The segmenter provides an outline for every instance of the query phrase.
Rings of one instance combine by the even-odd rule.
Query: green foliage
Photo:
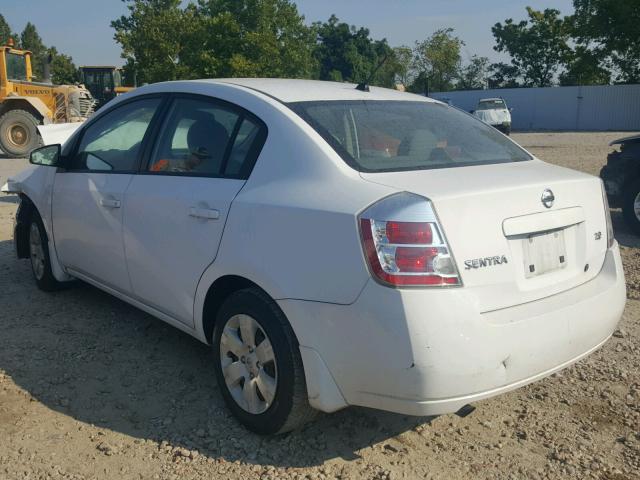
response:
[[[180,0],[136,0],[128,4],[129,15],[121,17],[111,23],[116,32],[114,38],[122,47],[122,57],[135,64],[141,82],[154,82],[162,80],[174,80],[180,78],[190,78],[189,73],[179,61],[184,50],[189,47],[185,40],[188,35],[187,15],[180,6]]]
[[[481,89],[487,87],[487,79],[490,63],[488,58],[483,56],[473,55],[468,64],[460,68],[457,79],[456,87],[459,89],[466,90]]]
[[[64,85],[65,84],[73,84],[79,82],[79,73],[70,56],[64,54],[60,54],[55,47],[48,48],[48,54],[51,59],[50,71],[51,73],[51,79],[54,84]]]
[[[488,81],[488,88],[515,88],[521,86],[519,82],[520,73],[518,67],[511,64],[507,64],[503,62],[495,63],[490,66],[491,75]]]
[[[35,25],[28,21],[20,36],[20,46],[21,48],[32,52],[32,68],[34,77],[39,80],[43,79],[45,61],[47,61],[47,49],[37,31]]]
[[[605,85],[610,83],[611,79],[611,71],[606,67],[606,63],[601,51],[589,49],[582,45],[578,45],[568,58],[565,66],[566,70],[560,74],[559,78],[561,86],[582,85]]]
[[[16,47],[19,43],[19,36],[12,32],[10,25],[6,21],[3,15],[0,13],[0,45],[6,45],[9,39],[12,38]]]
[[[368,29],[355,27],[341,21],[333,14],[326,23],[317,22],[312,26],[317,36],[317,43],[314,50],[314,56],[318,63],[318,77],[323,80],[346,81],[355,83],[364,82],[370,80],[369,84],[387,86],[394,86],[397,66],[394,53],[385,40],[372,40]]]
[[[640,83],[640,0],[573,0],[575,13],[571,18],[573,34],[583,50],[589,49],[592,53],[582,60],[588,65],[587,71],[602,73],[604,69],[602,64],[610,63],[616,72],[617,81],[625,83]],[[594,62],[598,65],[599,69],[593,69]]]
[[[393,48],[393,57],[395,68],[397,82],[405,86],[406,87],[411,83],[413,71],[412,72],[413,51],[409,46],[402,46]]]
[[[450,28],[436,30],[427,40],[417,42],[414,50],[413,67],[418,74],[415,80],[409,89],[416,92],[424,92],[427,84],[430,91],[446,91],[452,89],[454,80],[458,74],[461,62],[461,47],[465,44],[462,40],[453,34],[454,30]]]
[[[55,47],[47,47],[40,36],[35,25],[29,22],[26,25],[20,36],[12,33],[10,28],[1,14],[0,17],[0,41],[3,45],[6,41],[5,37],[9,35],[13,38],[17,47],[27,50],[32,51],[32,68],[35,80],[44,80],[44,68],[46,63],[50,61],[50,69],[51,79],[54,84],[72,84],[78,82],[79,78],[78,72],[70,56],[59,53]]]
[[[513,19],[507,19],[503,24],[497,23],[491,28],[496,41],[495,51],[506,52],[511,56],[511,66],[517,68],[518,76],[525,86],[543,87],[552,85],[555,75],[567,58],[570,52],[568,44],[569,38],[569,26],[558,10],[552,9],[546,9],[542,12],[527,7],[528,19],[514,24]]]
[[[304,20],[293,3],[288,0],[198,0],[197,4],[189,4],[183,8],[180,0],[127,0],[129,13],[112,22],[116,41],[123,46],[122,56],[127,60],[128,70],[136,70],[138,83],[191,78],[245,76],[310,77],[313,71],[313,61],[311,53],[313,38],[311,29],[304,25]]]
[[[304,24],[304,18],[298,12],[294,3],[289,0],[198,0],[197,15],[200,19],[197,39],[207,56],[204,60],[211,67],[198,73],[202,76],[288,77],[310,77],[313,70],[311,48],[314,39],[311,29]]]

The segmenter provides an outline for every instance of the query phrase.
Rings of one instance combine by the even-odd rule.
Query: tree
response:
[[[58,85],[65,84],[71,84],[79,82],[79,73],[70,56],[58,53],[57,49],[54,47],[48,48],[48,54],[51,59],[51,78],[53,83]]]
[[[488,88],[515,88],[523,86],[519,82],[519,71],[518,67],[502,62],[491,64],[490,69],[491,73],[492,73],[488,80]]]
[[[473,55],[468,64],[461,68],[458,75],[456,88],[466,90],[481,89],[486,87],[489,68],[490,64],[488,58],[483,56]]]
[[[140,82],[153,82],[183,78],[189,78],[189,72],[179,66],[180,57],[187,44],[186,36],[185,13],[180,6],[180,0],[131,0],[128,5],[129,14],[111,22],[111,26],[115,29],[114,39],[122,45],[122,57],[130,64],[135,65]]]
[[[195,60],[209,66],[200,73],[205,76],[292,77],[308,77],[312,75],[314,64],[311,51],[314,39],[311,29],[304,24],[304,17],[300,15],[295,4],[289,0],[198,0],[197,18],[200,18],[197,44],[201,44],[206,56],[200,60],[194,51]]]
[[[393,48],[394,57],[396,74],[396,79],[398,82],[406,87],[411,83],[413,71],[412,70],[413,52],[411,48],[403,45],[403,46]]]
[[[571,18],[573,33],[578,43],[585,49],[589,48],[593,53],[591,58],[587,57],[585,61],[591,65],[589,70],[593,71],[593,61],[599,58],[608,59],[616,70],[617,81],[627,83],[640,83],[640,0],[573,0],[575,13]],[[602,69],[602,59],[598,63]]]
[[[601,52],[602,51],[590,49],[582,45],[578,45],[569,55],[565,66],[566,70],[559,75],[560,84],[564,86],[579,85],[605,85],[610,83],[611,79],[611,72],[606,66],[606,62]]]
[[[317,38],[314,50],[314,56],[318,64],[318,77],[323,80],[344,81],[357,83],[369,80],[371,84],[387,86],[394,86],[397,66],[393,51],[385,39],[379,40],[371,40],[369,30],[365,28],[357,28],[341,21],[333,14],[326,23],[316,22],[313,26]]]
[[[569,38],[569,26],[565,19],[560,17],[560,11],[553,9],[546,9],[542,12],[527,7],[528,19],[515,24],[513,19],[508,19],[503,23],[497,23],[491,28],[496,41],[494,50],[508,53],[511,57],[511,65],[517,72],[516,78],[521,78],[524,85],[542,87],[551,86],[556,73],[565,61],[570,51],[568,44]]]
[[[446,91],[452,88],[452,82],[458,73],[461,61],[460,49],[465,44],[461,39],[453,35],[454,30],[450,28],[436,30],[429,38],[421,42],[417,42],[414,51],[413,67],[418,76],[410,87],[410,91],[423,92],[427,89],[433,91]]]
[[[24,49],[32,52],[32,68],[34,77],[41,80],[43,79],[45,61],[47,61],[47,49],[38,33],[34,24],[28,22],[21,34],[20,39],[20,46]]]
[[[125,0],[128,4],[129,13],[112,22],[116,41],[123,46],[122,56],[127,62],[127,71],[135,71],[139,83],[202,77],[261,76],[304,77],[312,75],[313,67],[311,48],[313,41],[311,29],[304,24],[304,18],[298,14],[296,6],[289,0],[200,0],[196,3],[190,3],[183,8],[181,0]]]
[[[2,14],[0,14],[0,45],[6,45],[9,39],[13,39],[16,46],[19,44],[19,36],[12,32],[11,28],[7,22]]]

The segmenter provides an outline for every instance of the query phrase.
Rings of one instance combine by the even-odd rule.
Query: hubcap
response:
[[[259,323],[251,316],[244,314],[238,314],[230,318],[225,325],[220,340],[220,359],[225,382],[227,388],[235,402],[243,409],[252,414],[260,414],[267,410],[273,402],[277,387],[277,365],[271,342]]]
[[[31,224],[30,231],[30,254],[31,262],[34,274],[38,280],[42,279],[45,271],[45,260],[44,251],[40,234],[37,224],[35,222]]]
[[[634,212],[636,217],[640,222],[640,193],[639,191],[635,198],[634,203]]]
[[[19,125],[14,125],[10,127],[9,136],[10,141],[16,146],[23,146],[27,143],[28,137],[28,133],[26,128],[22,125],[18,124]]]

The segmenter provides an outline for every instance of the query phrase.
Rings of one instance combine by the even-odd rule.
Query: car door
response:
[[[161,97],[152,97],[129,102],[114,109],[91,122],[80,135],[78,146],[67,161],[66,168],[56,173],[53,188],[52,215],[53,231],[57,253],[60,260],[70,273],[126,293],[131,291],[125,260],[122,235],[122,223],[124,192],[138,169],[145,137],[162,101]]]
[[[193,325],[193,304],[198,281],[206,268],[215,258],[232,201],[242,187],[265,139],[266,129],[263,123],[250,114],[230,104],[199,96],[176,96],[172,101],[149,156],[148,162],[139,175],[134,177],[126,192],[124,210],[124,241],[127,261],[134,294],[142,302],[188,325]]]

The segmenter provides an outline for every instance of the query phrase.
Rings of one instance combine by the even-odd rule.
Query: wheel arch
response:
[[[34,211],[37,212],[37,208],[31,199],[26,195],[21,193],[20,196],[21,201],[18,209],[16,213],[16,223],[14,231],[16,253],[18,258],[29,258],[29,223]]]
[[[207,343],[211,344],[213,332],[215,326],[217,313],[226,298],[234,292],[247,288],[256,288],[273,300],[288,322],[295,340],[299,347],[304,373],[307,396],[310,405],[316,409],[326,412],[333,412],[348,406],[340,390],[320,355],[314,349],[300,345],[294,326],[274,297],[256,283],[248,278],[238,275],[229,274],[218,277],[208,288],[204,300],[200,325],[203,337]]]
[[[231,294],[239,290],[250,288],[256,288],[272,299],[274,298],[256,283],[242,276],[236,275],[223,275],[215,280],[208,288],[204,300],[202,309],[201,326],[204,338],[208,343],[211,343],[213,331],[215,325],[217,313],[224,302]]]
[[[9,97],[0,104],[0,116],[12,110],[25,110],[34,116],[42,124],[48,123],[51,119],[52,113],[48,107],[38,98],[22,97]]]
[[[18,258],[30,258],[29,245],[29,234],[30,220],[35,212],[40,218],[44,227],[51,266],[52,273],[56,280],[60,282],[66,282],[73,279],[67,274],[58,258],[52,235],[51,227],[49,224],[50,219],[41,213],[35,201],[24,192],[20,192],[20,204],[16,216],[16,223],[14,231],[14,241],[16,252]]]

